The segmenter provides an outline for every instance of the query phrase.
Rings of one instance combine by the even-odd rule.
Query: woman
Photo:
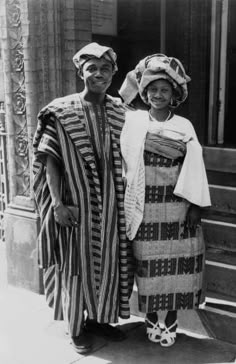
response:
[[[185,100],[187,96],[187,83],[190,79],[179,60],[161,55],[154,55],[145,58],[128,76],[121,88],[120,93],[125,102],[131,103],[138,91],[144,103],[148,105],[149,110],[127,111],[125,124],[121,136],[121,150],[124,161],[124,170],[126,181],[125,203],[126,227],[128,239],[133,240],[133,251],[136,262],[136,276],[138,291],[139,308],[141,312],[146,313],[146,329],[149,340],[159,342],[161,346],[170,346],[175,343],[177,326],[177,310],[182,309],[194,309],[198,307],[201,301],[204,260],[204,246],[200,221],[200,207],[210,205],[209,190],[202,155],[202,150],[193,127],[189,120],[175,114],[172,110]],[[161,330],[158,319],[158,311],[167,311],[164,329]]]

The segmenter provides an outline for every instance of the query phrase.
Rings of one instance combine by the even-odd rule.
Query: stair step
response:
[[[212,184],[224,186],[230,186],[235,187],[236,185],[236,173],[228,172],[227,173],[218,171],[207,170],[207,175],[209,185],[210,184]]]
[[[216,303],[217,304],[228,308],[225,308],[225,311],[231,311],[233,307],[233,310],[236,309],[236,299],[232,300],[232,297],[226,296],[220,296],[219,294],[217,298],[215,294],[211,292],[211,294],[209,294],[207,293],[205,300],[205,301],[209,306]]]
[[[227,251],[230,251],[235,252],[236,250],[236,245],[235,241],[236,233],[236,224],[234,223],[230,223],[222,221],[219,221],[207,219],[202,219],[202,224],[203,228],[204,238],[207,248],[211,247]]]
[[[236,173],[236,149],[234,148],[211,147],[204,147],[203,150],[204,159],[206,167],[207,170],[223,172]]]
[[[223,249],[219,249],[208,247],[206,251],[206,259],[209,261],[213,262],[217,262],[220,264],[225,264],[231,266],[235,266],[236,268],[236,252],[221,250]]]
[[[216,298],[220,298],[224,297],[225,299],[229,297],[231,301],[236,301],[236,265],[227,264],[206,259],[206,270],[205,274],[206,284],[206,295],[212,296],[211,295],[212,292]]]
[[[235,222],[236,220],[236,187],[224,186],[214,185],[210,185],[210,191],[212,206],[207,210],[212,211],[212,210],[219,211],[230,213],[235,213]],[[236,180],[236,175],[235,178]]]
[[[211,308],[216,310],[220,313],[219,311],[221,311],[221,313],[229,316],[232,317],[236,318],[236,306],[232,305],[230,305],[230,302],[226,303],[221,303],[221,304],[214,302],[207,302],[206,305],[207,308]]]
[[[235,223],[236,225],[236,213],[234,212],[229,212],[216,210],[212,207],[213,208],[209,208],[203,209],[202,214],[202,218],[206,220],[211,220],[217,222],[222,223],[222,222],[234,225]]]
[[[204,309],[197,310],[198,315],[201,320],[204,327],[210,337],[227,342],[232,344],[236,344],[236,334],[235,336],[236,328],[236,314],[226,311],[222,309],[211,307],[205,305]]]
[[[225,294],[217,293],[210,291],[206,292],[207,298],[215,299],[224,301],[227,300],[228,302],[235,303],[235,298],[230,296],[228,296]]]

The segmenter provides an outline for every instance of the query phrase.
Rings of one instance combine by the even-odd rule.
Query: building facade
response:
[[[0,136],[0,148],[1,186],[0,190],[1,220],[5,219],[5,227],[0,226],[6,242],[8,269],[8,281],[12,284],[20,286],[42,293],[41,273],[37,266],[37,237],[39,229],[39,219],[35,206],[32,188],[32,141],[36,126],[38,111],[52,99],[80,91],[82,86],[71,59],[78,49],[92,41],[112,46],[118,55],[118,70],[109,93],[115,96],[127,72],[133,68],[141,58],[153,53],[163,53],[180,59],[191,78],[188,101],[177,111],[192,121],[204,150],[204,155],[210,185],[213,207],[204,212],[203,226],[205,231],[207,251],[207,262],[206,279],[208,296],[235,305],[236,297],[236,281],[235,277],[236,263],[236,125],[234,121],[234,97],[236,85],[236,0],[53,0],[0,0],[0,45],[1,49],[0,62],[0,115],[1,119]],[[202,313],[202,319],[207,321],[220,336],[214,324],[215,320],[207,310]],[[236,328],[230,315],[224,313],[225,317],[222,324]]]

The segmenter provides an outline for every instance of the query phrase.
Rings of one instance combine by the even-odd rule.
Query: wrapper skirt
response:
[[[179,197],[174,195],[173,191],[180,171],[183,159],[179,158],[174,160],[166,158],[156,154],[145,151],[144,157],[145,163],[145,207],[143,220],[133,242],[133,251],[135,259],[136,271],[136,281],[138,288],[138,292],[139,310],[144,313],[166,310],[196,309],[203,300],[202,290],[204,269],[205,251],[201,227],[200,226],[195,229],[190,229],[186,223],[186,216],[189,206],[189,202]]]

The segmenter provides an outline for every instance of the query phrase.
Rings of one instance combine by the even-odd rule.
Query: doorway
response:
[[[225,93],[225,109],[224,132],[224,144],[229,147],[233,147],[236,148],[236,132],[235,109],[236,81],[236,25],[236,0],[228,0],[228,23],[227,32],[226,69],[226,77],[225,84],[226,82]]]
[[[236,89],[236,40],[235,36],[236,32],[236,4],[235,0],[216,0],[212,1],[211,50],[210,84],[209,113],[208,145],[216,145],[228,148],[236,148],[236,124],[234,118],[234,108]]]

